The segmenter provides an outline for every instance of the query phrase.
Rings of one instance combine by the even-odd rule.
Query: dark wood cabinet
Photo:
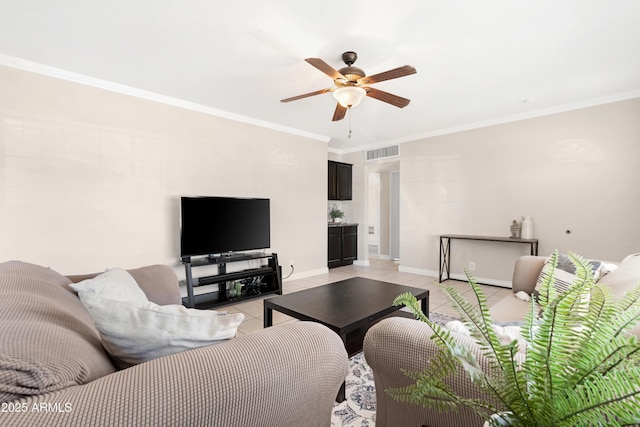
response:
[[[338,226],[328,226],[328,267],[330,268],[352,264],[357,258],[357,225],[348,224],[350,225]]]
[[[358,237],[357,230],[357,226],[346,226],[342,227],[343,231],[343,236],[342,257],[343,261],[351,263],[357,259],[357,241]]]
[[[328,163],[328,200],[337,200],[337,166],[336,162],[330,161]]]
[[[352,165],[344,163],[332,161],[328,161],[328,200],[352,200]]]
[[[330,268],[334,266],[341,265],[342,257],[342,227],[332,227],[334,226],[328,228],[328,267]]]

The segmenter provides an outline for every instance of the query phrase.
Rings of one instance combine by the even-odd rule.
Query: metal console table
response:
[[[530,255],[538,255],[538,239],[527,239],[504,237],[465,235],[445,234],[440,236],[439,274],[439,283],[450,278],[450,267],[451,245],[451,240],[466,240],[485,241],[526,244],[530,245]],[[443,278],[444,272],[446,272],[446,278]]]

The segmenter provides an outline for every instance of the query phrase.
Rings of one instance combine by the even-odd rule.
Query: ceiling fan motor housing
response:
[[[338,72],[348,79],[348,82],[355,82],[359,79],[366,76],[365,72],[361,69],[357,67],[352,66],[357,59],[357,53],[352,51],[342,53],[342,60],[347,66],[340,69]]]
[[[363,70],[357,67],[349,66],[348,67],[340,68],[342,69],[338,70],[340,74],[347,78],[348,82],[354,82],[354,83],[359,79],[366,76]]]

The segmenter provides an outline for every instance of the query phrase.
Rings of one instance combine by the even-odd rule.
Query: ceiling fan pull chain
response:
[[[352,134],[351,123],[351,114],[352,116],[351,108],[348,108],[349,112],[349,127],[348,138],[351,138]]]

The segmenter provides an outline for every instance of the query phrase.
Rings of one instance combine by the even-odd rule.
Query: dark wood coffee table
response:
[[[264,327],[273,326],[273,309],[300,320],[318,322],[330,328],[340,336],[350,356],[362,350],[364,336],[368,329],[383,318],[394,315],[405,315],[412,318],[410,313],[399,311],[401,307],[392,305],[394,299],[402,293],[411,292],[421,303],[421,310],[428,316],[429,290],[411,287],[358,277],[353,278],[264,300]],[[344,400],[344,383],[338,396],[338,401]]]

